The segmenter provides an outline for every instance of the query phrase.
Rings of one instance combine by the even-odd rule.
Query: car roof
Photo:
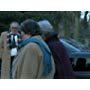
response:
[[[72,53],[69,55],[71,59],[72,58],[90,58],[90,52],[75,52],[73,53]]]
[[[64,39],[61,38],[60,40],[61,42],[66,48],[69,52],[79,52],[82,51],[78,48],[69,43]]]
[[[61,40],[62,40],[75,47],[76,48],[80,49],[81,50],[85,50],[90,49],[88,46],[86,46],[80,42],[75,40],[76,39],[68,38],[63,38],[65,37],[61,38]]]

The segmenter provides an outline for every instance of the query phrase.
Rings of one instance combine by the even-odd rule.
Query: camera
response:
[[[7,40],[8,46],[10,49],[15,48],[19,48],[19,44],[21,40],[21,35],[19,33],[15,34],[9,33],[7,36]]]

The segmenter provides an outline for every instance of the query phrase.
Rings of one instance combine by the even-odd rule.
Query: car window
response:
[[[90,71],[90,58],[75,58],[72,60],[74,60],[72,64],[73,70],[76,71]]]

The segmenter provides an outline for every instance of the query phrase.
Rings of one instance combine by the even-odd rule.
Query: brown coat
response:
[[[7,36],[8,32],[4,32],[1,34],[0,41],[0,57],[2,61],[1,70],[1,78],[5,79],[8,78],[9,78],[10,64],[10,51],[7,47]]]
[[[13,78],[20,79],[41,79],[39,78],[46,79],[44,78],[48,79],[53,78],[55,70],[55,67],[53,57],[52,59],[51,63],[52,61],[52,67],[53,65],[51,73],[46,77],[44,77],[42,76],[43,68],[43,54],[40,48],[37,44],[33,43],[30,43],[28,44],[22,48],[20,52],[19,52],[17,57],[16,58],[13,63]],[[41,40],[43,42],[42,38],[40,36],[36,36],[36,38]],[[50,49],[48,47],[47,45],[47,49]]]

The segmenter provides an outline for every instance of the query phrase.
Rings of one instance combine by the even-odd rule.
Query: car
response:
[[[76,47],[73,45],[72,46],[72,42],[70,40],[63,38],[61,38],[60,41],[66,48],[68,52],[68,53],[79,52],[80,52],[80,49]]]
[[[88,47],[84,45],[79,42],[75,41],[74,39],[70,39],[69,37],[69,39],[65,38],[60,38],[60,40],[65,47],[66,47],[68,52],[77,52],[86,51],[90,51],[90,47]]]
[[[63,38],[60,38],[60,42],[64,45],[69,55],[70,60],[75,74],[77,78],[90,78],[90,48],[85,46],[80,43],[75,41],[75,40]]]

